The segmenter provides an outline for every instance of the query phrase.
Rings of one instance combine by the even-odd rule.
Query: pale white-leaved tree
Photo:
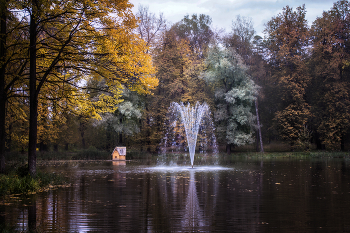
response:
[[[207,70],[203,73],[203,78],[214,88],[215,96],[216,110],[214,114],[214,118],[216,122],[217,128],[218,140],[226,142],[226,149],[229,154],[231,150],[231,146],[239,146],[254,142],[253,135],[253,130],[255,126],[255,120],[256,118],[253,113],[253,104],[258,93],[259,86],[254,83],[250,76],[246,73],[247,69],[239,55],[232,48],[223,48],[218,45],[212,45],[206,59]]]
[[[124,88],[122,95],[125,100],[117,105],[117,110],[113,113],[104,113],[102,116],[102,120],[93,122],[95,126],[101,126],[105,128],[107,135],[111,129],[117,133],[117,138],[116,144],[106,145],[109,149],[117,145],[121,146],[126,144],[126,138],[135,134],[139,133],[140,129],[140,120],[142,116],[142,105],[140,96],[136,93]]]

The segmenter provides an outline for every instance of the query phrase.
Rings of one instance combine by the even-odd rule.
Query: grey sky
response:
[[[247,0],[168,0],[129,0],[134,6],[133,12],[136,13],[139,5],[148,6],[150,12],[157,14],[161,12],[164,14],[165,19],[172,23],[175,23],[181,20],[185,15],[200,14],[204,14],[209,15],[212,19],[214,27],[218,29],[223,28],[227,32],[231,31],[232,21],[239,15],[251,18],[255,28],[256,34],[263,36],[264,24],[268,22],[272,17],[282,12],[282,8],[288,5],[294,9],[304,3],[307,11],[306,15],[309,25],[318,17],[322,16],[322,11],[329,11],[335,1],[331,0]]]

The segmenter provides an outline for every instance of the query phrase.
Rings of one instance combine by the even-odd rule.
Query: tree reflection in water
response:
[[[60,166],[72,180],[72,186],[34,195],[19,197],[7,205],[0,205],[0,232],[14,230],[26,232],[36,228],[42,232],[162,232],[270,232],[274,231],[285,232],[314,232],[321,228],[325,231],[341,232],[350,230],[350,224],[345,220],[350,218],[350,185],[350,163],[334,160],[311,162],[307,160],[267,161],[239,161],[226,170],[208,167],[198,167],[194,169],[179,166],[160,168],[141,165],[113,165],[112,162],[78,165]],[[344,217],[339,218],[338,212]]]

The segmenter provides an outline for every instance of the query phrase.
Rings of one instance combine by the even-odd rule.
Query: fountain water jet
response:
[[[211,143],[213,146],[213,151],[217,154],[217,150],[216,139],[214,133],[213,134],[214,127],[211,119],[209,107],[207,103],[200,104],[197,102],[195,106],[190,106],[189,102],[186,107],[183,103],[177,103],[173,102],[168,110],[171,114],[167,123],[168,128],[173,128],[169,131],[176,131],[175,128],[179,126],[183,126],[185,132],[192,168],[193,168],[195,152],[197,141],[198,134],[200,130],[202,133],[201,138],[205,138],[202,147],[207,147],[209,143],[208,138],[209,133],[211,138]],[[168,137],[168,132],[165,138],[165,148],[168,142],[171,146],[182,144],[178,142],[180,132],[177,132],[172,138]],[[210,128],[210,132],[205,128]],[[169,138],[171,142],[169,143]]]

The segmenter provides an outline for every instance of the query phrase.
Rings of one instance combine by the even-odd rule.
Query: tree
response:
[[[38,129],[37,133],[38,137],[37,143],[40,145],[39,150],[47,150],[47,147],[52,144],[57,145],[61,128],[65,125],[67,121],[65,112],[70,110],[63,107],[65,105],[66,99],[62,96],[58,94],[59,92],[58,88],[52,88],[52,90],[48,90],[47,86],[42,88],[41,93],[38,100]],[[52,91],[57,91],[56,93]],[[55,99],[55,101],[52,100]]]
[[[159,17],[156,17],[155,14],[149,12],[147,7],[140,5],[137,15],[139,22],[137,29],[137,32],[140,36],[147,44],[151,48],[147,52],[155,59],[157,52],[157,50],[161,50],[163,43],[163,39],[166,32],[167,25],[162,13],[159,14]],[[142,98],[141,102],[143,102],[142,109],[142,116],[139,123],[140,132],[133,137],[135,144],[140,145],[141,152],[145,147],[148,152],[156,148],[156,142],[160,134],[153,134],[152,130],[157,124],[155,123],[154,112],[152,112],[154,106],[152,106],[154,103],[154,95],[147,95]],[[154,93],[158,93],[157,89]]]
[[[322,145],[329,149],[340,149],[344,150],[344,139],[350,126],[350,101],[349,97],[350,89],[349,81],[350,69],[350,39],[349,35],[350,17],[350,6],[348,1],[337,1],[329,11],[323,13],[322,17],[317,18],[312,25],[312,31],[313,45],[311,63],[313,72],[312,87],[310,91],[313,97],[312,100],[313,105],[312,112],[315,117],[314,122],[314,128],[317,134],[318,143],[318,148],[321,149]]]
[[[7,9],[7,5],[5,0],[4,0],[0,2],[0,54],[1,64],[2,64],[0,68],[0,125],[2,126],[0,129],[0,173],[4,173],[5,171],[5,156],[4,158],[5,150],[5,126],[6,106],[5,83],[5,66],[3,65],[5,62],[5,58],[6,50],[5,52],[6,40],[6,33]]]
[[[247,68],[244,66],[242,58],[231,48],[226,49],[222,49],[217,46],[213,46],[209,51],[206,63],[208,67],[204,74],[204,78],[206,81],[214,86],[216,102],[216,110],[214,116],[214,118],[217,123],[217,132],[219,140],[226,142],[226,149],[229,154],[231,150],[231,145],[241,146],[242,145],[253,142],[252,128],[253,128],[255,117],[252,112],[252,105],[257,95],[258,87],[246,72]]]
[[[13,100],[13,98],[19,98],[23,97],[24,89],[26,85],[24,85],[25,68],[27,67],[28,61],[23,53],[27,50],[27,34],[24,29],[26,20],[19,20],[14,9],[19,5],[17,1],[2,0],[4,1],[0,1],[0,68],[0,173],[3,173],[5,168],[5,157],[6,139],[11,136],[6,134],[7,130],[5,125],[9,125],[7,121],[6,115],[13,114],[8,112],[10,104],[8,103],[17,102]]]
[[[141,132],[138,137],[146,140],[143,146],[148,151],[152,152],[157,151],[160,143],[163,136],[165,119],[171,102],[190,102],[192,105],[198,101],[212,103],[207,94],[208,92],[204,80],[198,79],[202,69],[202,65],[201,61],[195,53],[191,49],[189,41],[178,36],[175,26],[164,32],[161,45],[154,51],[154,62],[157,71],[156,76],[159,80],[159,85],[154,92],[154,95],[148,96],[146,100],[145,111],[142,119]]]
[[[223,40],[226,47],[230,47],[235,49],[238,54],[242,57],[244,61],[248,66],[252,65],[251,60],[251,58],[253,54],[253,46],[252,41],[255,34],[255,32],[251,21],[249,18],[238,16],[236,17],[236,21],[232,21],[232,32],[228,35],[224,36]]]
[[[29,40],[26,47],[22,48],[22,58],[29,63],[29,90],[25,90],[25,94],[30,94],[30,122],[28,160],[30,173],[34,175],[36,171],[37,116],[38,110],[38,101],[43,91],[59,85],[62,89],[76,92],[70,97],[75,99],[77,109],[85,109],[91,112],[95,117],[99,118],[99,113],[115,110],[117,104],[121,102],[120,96],[122,85],[126,86],[130,89],[142,94],[149,93],[157,84],[157,79],[152,75],[153,71],[150,56],[145,53],[147,49],[145,42],[132,32],[136,26],[136,18],[129,12],[132,5],[125,1],[101,1],[97,2],[73,1],[48,1],[34,0],[29,2],[23,1],[16,2],[16,9],[22,10],[23,23],[30,17],[29,25],[23,25],[22,29],[28,29]],[[96,99],[84,98],[88,95],[81,84],[92,78],[97,79],[104,79],[107,87]],[[25,51],[29,51],[30,57],[26,56]],[[24,66],[23,70],[27,70],[28,66]]]
[[[123,92],[122,97],[124,101],[119,104],[117,109],[114,113],[109,112],[102,114],[102,120],[100,121],[95,120],[95,126],[103,127],[105,131],[106,135],[105,149],[109,149],[113,148],[117,145],[122,146],[129,145],[130,141],[135,142],[134,135],[140,132],[140,120],[142,116],[143,105],[142,98],[138,94],[127,89],[124,89]],[[111,142],[112,135],[116,135],[112,138],[115,138],[113,146]],[[132,136],[132,138],[128,138]]]
[[[156,17],[155,14],[149,12],[149,8],[141,5],[139,7],[138,13],[135,15],[137,16],[139,21],[138,26],[136,31],[140,36],[146,43],[147,46],[152,50],[154,49],[161,44],[161,37],[162,33],[166,30],[166,22],[164,18],[162,13],[159,14],[159,17]]]
[[[234,50],[238,54],[240,55],[248,69],[247,68],[247,72],[257,84],[259,80],[263,78],[265,72],[264,69],[264,61],[259,50],[257,49],[258,45],[258,37],[255,37],[255,48],[254,46],[253,37],[255,33],[251,19],[237,15],[236,20],[232,22],[232,32],[224,37],[223,40],[226,47]],[[258,108],[258,96],[256,96],[255,103],[255,110],[257,122],[257,131],[256,135],[257,143],[257,150],[263,152],[263,146],[260,120]]]
[[[188,95],[188,87],[189,78],[186,72],[189,68],[190,64],[190,58],[187,54],[191,54],[188,44],[185,40],[177,40],[174,30],[170,30],[165,32],[162,45],[156,50],[156,54],[154,58],[154,62],[157,70],[156,75],[159,80],[159,85],[152,96],[147,97],[148,103],[142,125],[142,138],[146,139],[145,146],[148,151],[156,151],[162,137],[163,127],[163,123],[169,106],[172,101],[176,101],[187,100],[193,96]]]
[[[193,52],[198,55],[199,58],[205,58],[208,46],[214,34],[210,27],[212,20],[208,15],[201,14],[198,16],[197,14],[193,14],[191,18],[187,15],[179,22],[173,25],[173,28],[178,36],[183,39],[188,39],[190,47]]]
[[[302,143],[300,135],[309,122],[310,114],[310,107],[306,100],[306,89],[309,83],[310,78],[306,64],[307,54],[307,49],[309,38],[309,32],[305,15],[306,13],[305,6],[297,7],[295,11],[287,5],[282,13],[273,18],[267,23],[265,31],[267,34],[267,44],[269,51],[269,61],[272,72],[273,83],[278,84],[278,96],[280,100],[278,110],[275,114],[274,120],[276,123],[279,133],[282,138],[290,143],[292,149],[299,144]]]
[[[26,98],[18,97],[13,97],[8,99],[7,103],[5,127],[6,131],[6,137],[5,141],[6,147],[6,151],[10,151],[14,149],[20,150],[23,154],[28,145],[28,134],[29,126],[28,117],[29,109],[28,102]]]

